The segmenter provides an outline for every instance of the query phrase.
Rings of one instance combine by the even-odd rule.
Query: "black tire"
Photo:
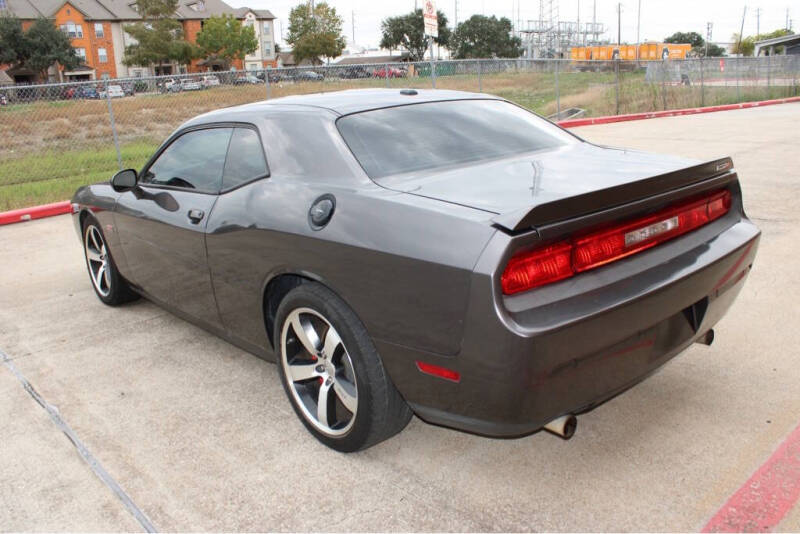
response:
[[[118,306],[137,299],[139,295],[132,290],[126,280],[120,275],[112,256],[106,245],[106,240],[101,226],[93,217],[89,216],[84,221],[82,225],[82,243],[86,265],[92,286],[98,298],[105,304],[111,306]],[[108,277],[102,276],[99,285],[95,280],[95,275],[98,265],[104,266],[108,273]],[[102,253],[101,259],[95,260],[90,260],[90,252],[86,251]],[[88,233],[96,231],[95,240],[91,241]],[[95,249],[94,241],[98,241],[100,251]]]
[[[352,452],[365,449],[391,437],[405,428],[412,416],[412,412],[391,381],[383,366],[379,355],[364,326],[352,310],[330,290],[319,284],[308,281],[291,290],[282,300],[277,310],[273,336],[275,344],[278,370],[285,391],[296,414],[312,435],[325,445],[340,452]],[[312,320],[319,314],[318,338],[320,347],[319,358],[311,356],[313,362],[326,362],[322,346],[331,327],[342,343],[338,352],[341,365],[345,354],[354,376],[353,382],[356,386],[357,408],[353,414],[340,408],[344,407],[341,397],[334,393],[330,402],[341,404],[332,408],[351,416],[341,435],[331,435],[319,429],[320,421],[304,412],[309,409],[307,402],[302,408],[299,390],[313,401],[315,383],[318,391],[326,381],[321,377],[310,378],[305,381],[290,381],[287,376],[291,361],[296,362],[298,353],[307,358],[311,351],[303,349],[297,338],[293,339],[292,318],[299,318],[303,312]],[[328,358],[332,364],[335,358],[332,353]],[[333,392],[338,383],[328,388]],[[329,376],[341,377],[337,372]]]

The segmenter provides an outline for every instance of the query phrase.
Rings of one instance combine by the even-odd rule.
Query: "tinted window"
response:
[[[148,170],[143,179],[144,182],[160,185],[174,186],[204,192],[219,192],[227,150],[233,128],[212,128],[187,132],[169,145]]]
[[[260,139],[258,135],[254,130],[246,128],[236,128],[233,133],[227,155],[223,177],[223,189],[229,189],[258,178],[266,176],[268,172]]]
[[[459,101],[426,103],[374,110],[342,117],[337,123],[340,132],[362,166],[370,177],[377,178],[402,173],[481,161],[549,148],[576,141],[573,137],[530,112],[506,102],[494,100],[463,100]]]

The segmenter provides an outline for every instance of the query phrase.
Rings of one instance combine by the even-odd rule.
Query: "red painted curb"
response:
[[[70,201],[63,201],[54,203],[9,211],[4,212],[0,212],[0,225],[6,225],[36,219],[69,213],[73,212]]]
[[[743,109],[795,102],[800,102],[800,97],[790,97],[788,98],[713,106],[698,108],[692,108],[620,115],[591,118],[566,120],[556,123],[565,128],[570,128],[584,126],[628,121],[696,114],[739,109]]]
[[[781,444],[768,460],[763,464],[737,492],[733,494],[705,526],[701,532],[767,532],[775,528],[800,498],[800,426],[798,426]]]
[[[630,114],[622,115],[560,121],[556,123],[565,128],[638,120],[713,112],[738,109],[742,109],[795,102],[800,102],[800,97],[789,97],[789,98],[706,107]],[[4,212],[0,212],[0,226],[19,222],[68,213],[72,212],[71,204],[67,201]]]

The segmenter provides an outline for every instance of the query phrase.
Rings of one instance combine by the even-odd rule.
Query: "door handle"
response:
[[[188,217],[193,224],[197,224],[203,219],[204,215],[204,211],[197,209],[190,209],[188,212]]]

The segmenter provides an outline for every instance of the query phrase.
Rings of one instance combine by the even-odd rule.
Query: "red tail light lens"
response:
[[[729,211],[731,203],[730,191],[722,191],[705,198],[684,203],[664,209],[654,214],[607,229],[535,250],[516,255],[509,262],[501,278],[502,291],[508,295],[524,291],[569,277],[577,273],[595,268],[652,247],[702,226],[722,216]]]
[[[505,294],[512,294],[563,279],[572,276],[571,255],[572,245],[566,241],[548,247],[512,257],[501,278],[502,289]]]

